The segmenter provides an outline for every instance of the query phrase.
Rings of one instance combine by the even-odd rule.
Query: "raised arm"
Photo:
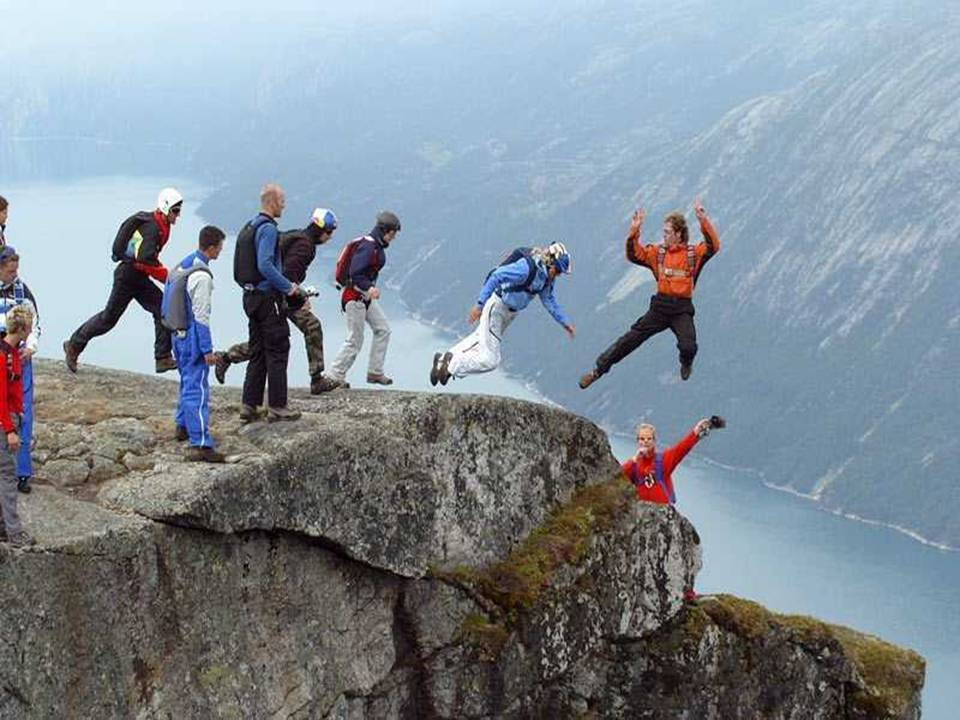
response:
[[[719,237],[715,228],[706,213],[699,197],[694,200],[694,211],[700,225],[701,232],[703,236],[704,253],[703,254],[705,258],[709,258],[719,252],[720,246]]]

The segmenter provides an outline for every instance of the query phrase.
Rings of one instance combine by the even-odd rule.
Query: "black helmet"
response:
[[[397,231],[401,231],[401,224],[397,215],[391,211],[385,210],[378,213],[376,220],[377,227],[381,228],[384,232]]]

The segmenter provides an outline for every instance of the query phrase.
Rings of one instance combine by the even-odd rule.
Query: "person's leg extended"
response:
[[[388,321],[378,300],[373,300],[367,310],[366,319],[373,332],[373,336],[368,365],[368,376],[384,376],[385,357],[387,352],[391,332]]]
[[[344,310],[347,324],[347,334],[345,340],[328,373],[331,378],[339,382],[343,382],[350,368],[362,348],[364,329],[366,321],[366,307],[364,303],[358,300],[354,300],[347,303]]]

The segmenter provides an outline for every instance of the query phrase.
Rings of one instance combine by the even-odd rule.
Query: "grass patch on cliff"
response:
[[[718,626],[747,639],[757,640],[775,626],[787,630],[795,641],[814,651],[818,648],[839,647],[854,666],[865,684],[852,691],[851,698],[854,707],[869,716],[879,718],[902,717],[922,685],[925,669],[925,661],[920,655],[910,650],[893,645],[875,637],[842,626],[830,624],[808,616],[776,614],[756,603],[729,595],[719,595],[702,600],[698,605]]]
[[[468,642],[480,650],[480,656],[482,660],[492,661],[497,658],[509,639],[510,633],[504,625],[490,621],[483,615],[476,613],[467,616],[461,625],[461,636]]]
[[[623,514],[633,502],[632,488],[618,477],[606,483],[584,487],[575,491],[569,502],[558,508],[514,550],[506,560],[475,572],[472,582],[482,594],[507,611],[531,608],[549,585],[554,572],[561,564],[578,564],[583,560],[591,538],[595,533],[609,527],[615,518]]]

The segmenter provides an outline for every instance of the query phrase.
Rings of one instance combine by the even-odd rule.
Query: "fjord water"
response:
[[[719,468],[704,461],[712,444],[724,442],[724,433],[737,433],[736,418],[730,418],[730,428],[713,434],[675,475],[679,509],[695,523],[704,544],[704,566],[696,584],[700,593],[727,592],[753,599],[778,612],[811,615],[877,635],[920,652],[928,661],[924,705],[925,718],[953,718],[960,703],[960,613],[957,603],[960,586],[960,554],[926,546],[891,529],[858,523],[819,510],[806,500],[766,488],[753,474]],[[41,357],[60,358],[62,341],[81,323],[104,306],[111,284],[110,246],[118,224],[126,215],[152,206],[159,188],[171,181],[138,177],[102,177],[76,181],[4,185],[0,191],[12,203],[6,238],[21,254],[21,275],[37,295],[42,321]],[[431,391],[428,374],[432,354],[455,339],[417,321],[387,287],[383,301],[393,329],[386,368],[400,390]],[[112,333],[91,342],[80,362],[149,373],[153,372],[152,322],[134,302]],[[230,235],[225,253],[213,266],[216,282],[212,322],[214,340],[220,347],[246,338],[246,319],[240,307],[240,292],[232,280],[232,236],[247,217],[210,218]],[[323,295],[312,303],[323,324],[326,359],[331,362],[344,337],[337,295],[329,281],[336,252],[347,239],[366,230],[365,219],[345,218],[332,247],[319,254],[312,279]],[[205,221],[195,214],[203,189],[186,182],[178,184],[187,199],[185,211],[161,257],[169,267],[195,248],[197,233]],[[496,394],[543,402],[542,397],[519,381],[501,372],[455,382],[450,391]],[[307,384],[306,364],[300,334],[291,330],[290,382],[294,387]],[[364,388],[366,346],[347,379]],[[627,438],[611,436],[612,449],[621,460],[635,450]],[[660,427],[663,442],[675,441],[687,428]],[[307,218],[284,216],[280,227],[301,226]],[[242,383],[242,368],[232,368],[228,382]],[[415,229],[406,227],[398,242],[415,237]],[[535,304],[529,311],[552,322]],[[464,297],[464,316],[472,299]],[[390,265],[383,276],[389,283]],[[257,210],[253,201],[247,216]]]

